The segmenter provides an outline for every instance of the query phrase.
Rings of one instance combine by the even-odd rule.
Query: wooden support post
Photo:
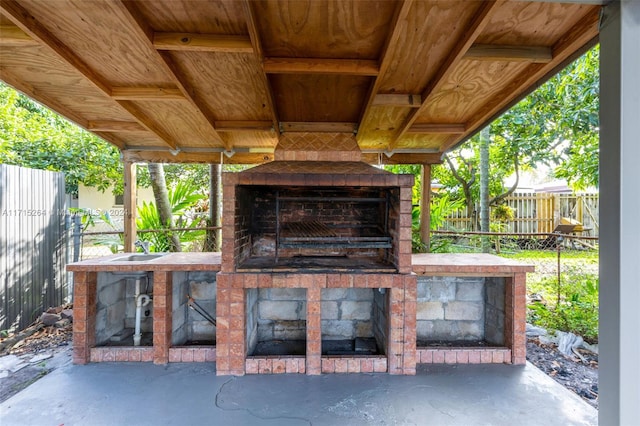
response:
[[[136,163],[125,161],[124,164],[124,252],[135,252],[135,242],[137,237],[136,226],[136,194],[137,190],[136,179],[137,174]]]
[[[430,252],[430,208],[431,186],[431,164],[422,164],[421,189],[421,198],[420,221],[420,234],[422,242],[426,248],[426,252]]]
[[[221,222],[222,210],[221,206],[222,198],[222,182],[221,175],[222,165],[218,163],[216,164],[210,164],[210,185],[209,212],[210,226],[215,227],[221,227]],[[212,251],[219,252],[221,249],[221,229],[209,230],[207,233],[208,242],[206,251]]]

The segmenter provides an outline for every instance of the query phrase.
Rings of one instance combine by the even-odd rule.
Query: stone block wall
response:
[[[263,288],[258,290],[257,307],[258,305],[257,330],[258,341],[284,340],[306,340],[306,289],[300,288]]]
[[[374,337],[373,324],[373,307],[374,289],[346,288],[339,289],[322,289],[321,296],[321,324],[323,340],[351,340],[357,337]]]
[[[126,287],[126,281],[122,276],[106,273],[98,275],[97,290],[96,323],[96,329],[95,333],[96,345],[103,345],[109,342],[110,337],[122,331],[125,327],[125,319],[126,305],[125,301]]]
[[[172,346],[176,346],[185,344],[189,338],[189,331],[187,318],[189,309],[187,303],[188,285],[187,272],[175,272],[173,278],[174,279],[172,291]]]
[[[505,342],[505,279],[500,277],[485,277],[486,301],[485,328],[485,340],[489,343],[495,345],[503,345]]]
[[[108,273],[103,273],[98,275],[97,287],[96,332],[96,345],[108,345],[110,338],[125,329],[134,329],[136,311],[135,294],[136,278],[124,276],[120,274]],[[143,308],[141,319],[141,332],[153,332],[153,308],[152,303]],[[148,285],[146,275],[140,277],[141,283],[141,293],[153,294],[153,280],[149,280]]]
[[[258,342],[258,289],[256,288],[245,289],[245,301],[246,305],[245,309],[246,317],[246,342],[247,354],[252,354]]]
[[[373,332],[378,348],[382,354],[386,354],[387,352],[389,321],[389,300],[388,295],[389,289],[375,289],[373,292],[374,301],[373,299]]]
[[[448,276],[438,277],[419,276],[417,282],[417,338],[419,342],[436,340],[453,341],[463,340],[470,341],[485,340],[485,280],[481,277],[452,277]]]
[[[188,272],[173,272],[172,304],[172,345],[176,346],[195,341],[205,341],[215,345],[216,335],[216,327],[194,310],[189,307],[187,295],[191,296],[201,307],[213,317],[216,318],[216,274],[212,272],[201,272],[192,271]]]

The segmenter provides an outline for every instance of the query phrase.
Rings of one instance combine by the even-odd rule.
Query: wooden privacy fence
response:
[[[597,237],[599,233],[599,195],[590,193],[568,194],[542,193],[519,193],[506,198],[506,204],[514,210],[514,219],[504,224],[503,232],[516,233],[551,233],[560,222],[562,218],[568,218],[580,222],[584,229],[584,235]],[[447,218],[441,229],[449,229],[473,231],[478,229],[476,218],[479,214],[479,204],[474,210],[472,217],[468,217],[466,209],[457,210]]]
[[[65,269],[67,252],[66,245],[66,203],[64,175],[60,173],[30,169],[0,164],[0,330],[13,329],[19,330],[28,326],[48,307],[61,305],[68,293],[68,288]]]

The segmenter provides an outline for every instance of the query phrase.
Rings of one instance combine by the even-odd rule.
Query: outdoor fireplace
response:
[[[373,187],[359,186],[337,187],[326,186],[240,185],[236,187],[236,239],[237,248],[236,271],[275,271],[298,270],[326,271],[363,270],[386,272],[395,272],[397,256],[393,253],[399,246],[394,242],[395,230],[399,217],[399,187]],[[332,168],[328,163],[317,163],[314,168]],[[273,166],[290,167],[292,163],[277,163]],[[362,166],[356,163],[350,166],[354,168]]]
[[[273,373],[286,372],[317,374],[324,372],[388,372],[394,374],[415,374],[415,327],[415,277],[411,273],[411,203],[413,176],[393,174],[360,162],[360,152],[352,134],[325,134],[320,145],[308,140],[314,135],[282,136],[274,161],[245,171],[224,175],[223,240],[221,272],[218,279],[217,374]]]

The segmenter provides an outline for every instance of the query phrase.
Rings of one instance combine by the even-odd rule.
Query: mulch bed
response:
[[[558,382],[581,397],[585,401],[597,409],[598,407],[598,355],[585,349],[578,349],[578,351],[584,359],[584,361],[577,357],[568,357],[559,352],[555,344],[541,344],[537,338],[527,340],[527,360]]]

